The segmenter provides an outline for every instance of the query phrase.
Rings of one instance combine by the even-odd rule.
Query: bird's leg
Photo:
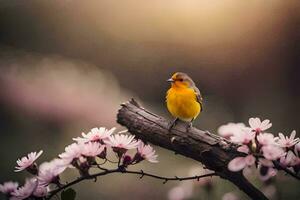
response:
[[[187,133],[188,132],[190,131],[192,127],[192,122],[194,121],[194,117],[190,122],[188,122],[186,129]]]
[[[179,119],[177,118],[176,118],[172,121],[170,122],[172,123],[170,123],[168,128],[169,132],[170,132],[172,128],[176,125]]]

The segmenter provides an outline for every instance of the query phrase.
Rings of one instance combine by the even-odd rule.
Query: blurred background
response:
[[[171,119],[165,105],[165,93],[169,86],[165,80],[177,71],[187,72],[196,83],[204,97],[204,112],[193,124],[199,128],[216,132],[220,125],[230,122],[247,122],[249,117],[255,116],[269,119],[273,122],[272,133],[282,132],[288,135],[294,128],[299,136],[300,88],[300,2],[296,0],[243,1],[239,0],[151,0],[88,0],[0,0],[0,145],[1,171],[0,182],[12,179],[22,182],[27,173],[13,173],[16,159],[32,151],[43,149],[44,153],[39,162],[51,159],[63,151],[65,146],[71,143],[72,138],[99,126],[123,128],[116,124],[116,114],[120,104],[132,97],[138,99],[146,108]],[[117,176],[99,178],[97,183],[86,182],[76,186],[79,199],[143,199],[147,200],[172,198],[169,191],[180,183],[169,183],[163,185],[160,181],[147,178],[140,180],[135,176]],[[184,176],[189,174],[190,169],[197,167],[201,172],[201,166],[196,162],[160,148],[155,147],[159,155],[159,164],[143,164],[135,168],[167,176]],[[247,199],[232,184],[215,177],[210,186],[196,186],[192,195],[186,199],[214,199],[229,198],[232,191],[241,199]],[[273,182],[273,188],[268,190],[273,199],[300,199],[299,183],[281,173]],[[254,179],[255,185],[264,187],[261,181]]]

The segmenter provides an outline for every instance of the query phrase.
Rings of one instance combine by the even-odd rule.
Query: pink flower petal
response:
[[[245,157],[237,157],[235,158],[228,163],[228,168],[230,171],[234,171],[234,172],[242,170],[244,167],[245,169],[246,164]]]
[[[290,138],[292,141],[294,139],[296,135],[296,131],[294,129],[291,133]]]
[[[261,123],[261,128],[262,130],[266,130],[270,128],[272,125],[273,124],[269,122],[271,121],[267,119],[265,120]]]
[[[250,166],[254,164],[255,162],[255,157],[253,155],[249,155],[245,157],[245,161],[248,166]]]
[[[249,153],[249,149],[248,146],[244,145],[243,145],[239,147],[238,146],[237,151],[248,154]]]
[[[259,126],[260,122],[259,118],[250,118],[249,120],[249,124],[251,128]]]

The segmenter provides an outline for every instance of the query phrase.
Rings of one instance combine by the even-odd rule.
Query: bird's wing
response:
[[[200,103],[201,107],[201,112],[203,109],[203,99],[199,89],[195,86],[193,88],[195,92],[197,101]]]

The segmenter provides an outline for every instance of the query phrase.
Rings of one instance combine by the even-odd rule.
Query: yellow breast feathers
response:
[[[171,87],[167,92],[166,100],[167,104],[167,107],[170,113],[175,117],[181,119],[179,120],[187,121],[191,121],[196,118],[199,114],[201,110],[201,105],[199,101],[198,100],[196,91],[192,88]]]

